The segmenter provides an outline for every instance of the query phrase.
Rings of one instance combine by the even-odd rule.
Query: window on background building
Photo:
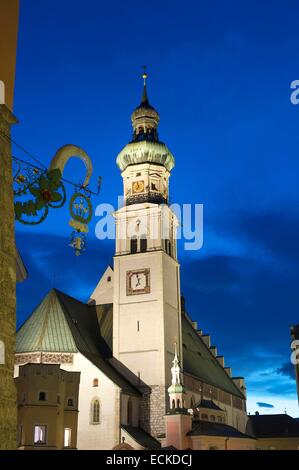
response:
[[[190,401],[190,408],[192,408],[193,409],[195,405],[195,402],[194,397],[192,394]]]
[[[38,400],[41,401],[47,401],[47,393],[44,391],[40,391],[38,396]]]
[[[99,383],[98,379],[96,378],[94,379],[93,380],[93,387],[98,387]]]
[[[5,364],[5,346],[3,341],[0,341],[0,364]]]
[[[223,417],[219,416],[217,417],[217,421],[221,423],[222,422],[222,418]]]
[[[74,399],[72,398],[68,398],[67,402],[67,406],[72,407],[74,406]]]
[[[34,444],[40,445],[42,444],[46,444],[46,438],[47,426],[45,425],[36,425],[34,428]]]
[[[135,236],[133,236],[130,241],[130,250],[131,254],[133,254],[137,252],[137,237]]]
[[[146,235],[141,235],[140,244],[140,251],[142,252],[146,252],[147,250],[147,240]]]
[[[111,276],[108,276],[107,278],[107,282],[111,282]]]
[[[64,447],[71,447],[71,429],[69,428],[65,428],[64,431]]]
[[[128,425],[132,425],[133,423],[133,410],[132,401],[131,397],[129,397],[127,405],[127,421]]]
[[[60,404],[61,403],[60,396],[61,395],[57,395],[57,404]]]
[[[99,424],[100,422],[100,403],[99,399],[93,399],[91,403],[91,424]]]
[[[201,417],[202,420],[204,420],[208,421],[208,415],[206,414],[202,414]]]
[[[213,422],[215,422],[215,416],[213,415],[210,416],[210,421]]]
[[[217,446],[211,446],[210,445],[209,450],[218,450]]]

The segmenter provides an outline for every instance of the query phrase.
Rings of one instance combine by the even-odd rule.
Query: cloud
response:
[[[294,365],[290,362],[286,362],[288,363],[284,363],[281,367],[276,370],[277,374],[280,374],[284,376],[290,377],[290,378],[295,380],[295,370]]]
[[[268,403],[260,402],[255,403],[261,408],[274,408],[274,405]]]

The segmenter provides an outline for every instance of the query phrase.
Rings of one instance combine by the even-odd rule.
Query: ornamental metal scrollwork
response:
[[[93,171],[91,159],[82,148],[71,144],[59,148],[51,161],[49,168],[43,170],[14,157],[13,162],[14,166],[13,173],[15,219],[20,222],[26,225],[34,225],[39,224],[45,220],[49,212],[49,208],[57,209],[63,206],[66,200],[66,192],[63,180],[63,174],[66,163],[73,157],[79,158],[84,162],[86,169],[86,176],[83,184],[75,185],[77,189],[70,201],[70,211],[72,218],[69,224],[75,229],[72,233],[71,245],[75,250],[76,256],[84,251],[86,246],[86,239],[85,235],[88,231],[87,225],[90,221],[92,217],[92,205],[90,199],[91,194],[99,194],[101,183],[100,178],[98,184],[97,193],[93,193],[88,186]]]

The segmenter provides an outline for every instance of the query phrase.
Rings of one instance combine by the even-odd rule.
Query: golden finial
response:
[[[144,64],[143,68],[143,72],[142,77],[144,81],[144,86],[146,86],[146,79],[148,78],[148,74],[146,72],[146,67]]]

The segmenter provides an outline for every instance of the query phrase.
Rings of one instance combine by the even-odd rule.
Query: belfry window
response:
[[[130,250],[131,254],[137,253],[137,237],[135,236],[133,236],[130,241]]]
[[[169,239],[165,239],[164,242],[164,248],[166,253],[170,256],[172,256],[171,243]]]
[[[100,403],[99,399],[93,399],[91,403],[91,424],[99,424],[100,422]]]
[[[140,242],[140,251],[142,252],[146,252],[147,250],[147,240],[146,235],[141,235]]]

